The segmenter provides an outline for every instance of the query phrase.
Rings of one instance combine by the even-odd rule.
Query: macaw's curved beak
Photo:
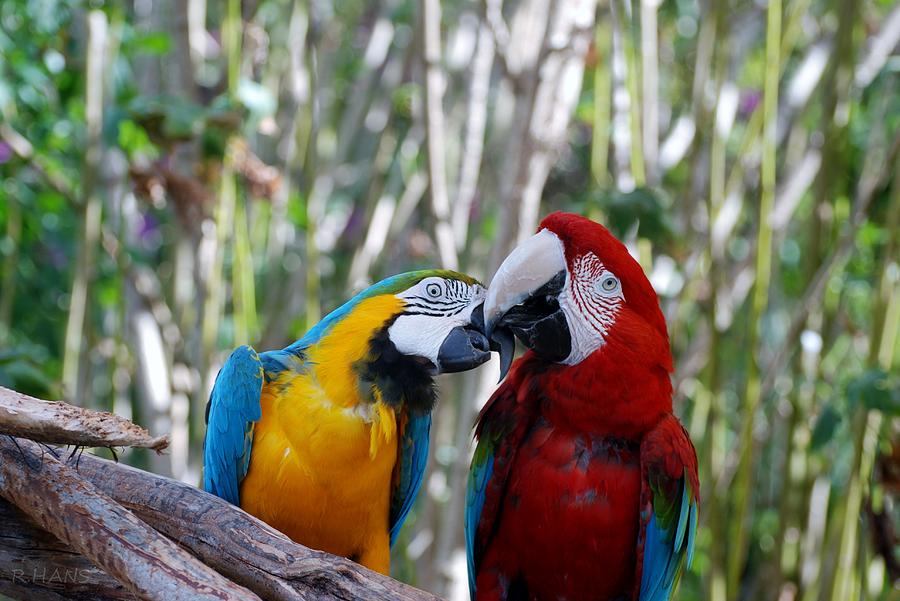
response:
[[[469,325],[456,327],[452,329],[440,346],[438,354],[438,364],[437,368],[440,373],[451,373],[469,370],[486,362],[490,357],[490,345],[484,333],[483,303],[473,310]]]
[[[498,269],[489,287],[484,305],[485,331],[493,349],[499,351],[501,362],[501,380],[506,376],[513,359],[515,348],[513,335],[546,360],[556,362],[564,360],[571,353],[571,337],[565,314],[559,304],[559,296],[566,284],[567,267],[562,243],[554,233],[544,229],[515,248]]]

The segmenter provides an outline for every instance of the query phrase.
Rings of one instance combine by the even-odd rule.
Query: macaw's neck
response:
[[[433,365],[426,358],[401,354],[391,341],[385,328],[370,339],[368,354],[354,365],[362,395],[369,394],[373,400],[380,400],[395,410],[404,406],[412,412],[418,414],[431,412],[436,402],[436,394],[432,374]]]
[[[430,411],[436,401],[430,363],[427,359],[400,354],[389,338],[387,330],[403,309],[401,300],[392,295],[381,295],[363,300],[318,340],[303,350],[315,373],[315,378],[330,402],[349,408],[380,402],[395,411],[404,405],[415,411]]]
[[[570,425],[573,429],[603,436],[638,439],[655,425],[662,416],[672,412],[671,358],[667,341],[660,339],[638,341],[613,334],[607,338],[605,344],[577,365],[553,364],[544,368],[537,376],[537,384],[542,390],[545,401],[541,410],[553,423]]]

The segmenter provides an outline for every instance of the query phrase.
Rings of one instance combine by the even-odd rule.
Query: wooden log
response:
[[[168,446],[168,436],[152,437],[145,429],[120,416],[111,413],[89,410],[65,403],[40,400],[0,386],[0,433],[44,443],[96,447],[122,446],[148,448],[160,452]]]
[[[127,510],[111,500],[75,472],[32,441],[3,436],[0,440],[0,494],[20,509],[43,528],[86,557],[137,595],[145,599],[190,600],[259,600],[257,596],[246,589],[228,580],[152,529]]]
[[[139,599],[120,583],[49,533],[41,529],[23,512],[5,500],[0,499],[0,574],[0,595],[6,595],[12,598],[40,601],[80,600],[101,601],[134,601]]]
[[[352,599],[378,601],[434,601],[437,597],[367,569],[347,559],[307,548],[293,542],[281,533],[226,501],[186,484],[86,454],[80,459],[79,474],[159,531],[176,541],[219,572],[265,599],[275,601],[294,601],[312,599]]]

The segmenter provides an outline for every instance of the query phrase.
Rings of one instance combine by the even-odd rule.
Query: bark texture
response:
[[[299,545],[266,524],[223,500],[189,485],[96,457],[85,455],[80,462],[79,473],[105,493],[132,511],[157,530],[177,541],[207,564],[266,599],[281,600],[318,599],[322,598],[384,600],[429,600],[437,597],[369,570],[349,560]]]
[[[32,441],[0,436],[0,494],[53,535],[122,583],[129,590],[144,599],[193,600],[218,600],[259,599],[255,595],[209,568],[170,540],[160,534],[77,475],[75,471]]]
[[[77,467],[65,465],[32,441],[2,437],[0,441],[0,494],[19,508],[0,502],[0,592],[21,599],[259,599],[291,601],[313,599],[409,600],[433,600],[437,597],[371,571],[351,561],[303,547],[235,506],[192,486],[87,454],[79,458]]]
[[[0,433],[25,438],[41,443],[99,447],[125,446],[147,448],[160,452],[168,446],[168,436],[152,437],[147,431],[126,419],[111,413],[85,409],[65,403],[40,400],[0,386]]]
[[[120,583],[52,535],[38,527],[28,516],[8,502],[0,499],[0,593],[15,599],[27,599],[56,601],[63,599],[101,601],[139,599]]]

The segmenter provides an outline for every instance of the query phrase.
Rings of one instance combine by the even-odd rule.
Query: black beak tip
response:
[[[515,338],[511,329],[501,326],[493,329],[490,335],[490,349],[496,351],[500,354],[500,376],[499,381],[504,380],[509,371],[515,355]]]

